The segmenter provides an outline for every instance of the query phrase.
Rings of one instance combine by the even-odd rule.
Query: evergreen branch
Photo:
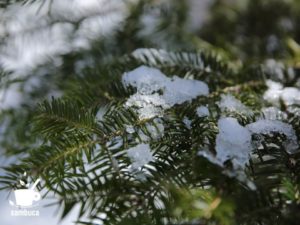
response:
[[[168,52],[164,50],[150,49],[139,49],[132,53],[132,55],[126,60],[130,60],[130,57],[141,62],[141,63],[158,68],[162,69],[167,68],[178,71],[178,68],[182,69],[186,71],[190,71],[193,74],[192,70],[205,72],[209,73],[212,72],[225,75],[225,74],[230,73],[229,69],[225,63],[218,59],[218,57],[208,53],[198,52],[192,53],[194,52]]]
[[[8,166],[5,170],[6,174],[0,177],[2,185],[18,188],[16,182],[23,178],[24,170],[29,171],[28,176],[33,179],[40,175],[43,180],[39,187],[57,195],[63,210],[63,218],[78,202],[81,207],[78,220],[88,214],[87,221],[82,224],[97,224],[94,220],[101,221],[105,224],[203,224],[212,225],[296,224],[299,218],[300,153],[288,154],[283,144],[288,136],[275,132],[259,136],[259,143],[255,142],[258,137],[250,134],[244,144],[249,146],[250,162],[244,168],[235,168],[235,158],[224,158],[223,164],[215,164],[209,157],[199,157],[199,151],[208,150],[216,159],[223,158],[219,145],[229,152],[240,152],[234,136],[231,141],[219,139],[224,133],[218,124],[220,118],[229,117],[236,119],[243,130],[247,131],[246,125],[264,117],[262,107],[270,106],[262,98],[265,88],[265,77],[279,80],[285,86],[298,88],[297,69],[284,66],[284,69],[269,71],[263,65],[263,69],[251,60],[254,52],[264,52],[265,44],[278,44],[282,46],[281,40],[289,32],[273,32],[268,25],[261,30],[256,20],[252,20],[256,4],[263,13],[272,1],[262,4],[257,1],[248,1],[244,16],[231,9],[229,21],[226,10],[215,16],[217,23],[206,27],[204,38],[209,43],[217,43],[206,47],[208,51],[198,51],[199,46],[192,46],[199,35],[187,33],[184,26],[187,19],[186,2],[169,2],[167,7],[153,30],[154,34],[144,38],[142,34],[141,20],[147,18],[147,6],[152,5],[157,1],[139,1],[127,18],[123,29],[93,44],[91,51],[80,51],[63,56],[63,69],[54,69],[62,74],[60,79],[51,78],[63,93],[63,98],[41,103],[36,113],[32,113],[33,105],[26,108],[26,118],[33,118],[34,134],[26,125],[16,130],[28,139],[29,144],[17,140],[17,144],[27,150],[25,154],[20,156],[20,164]],[[125,100],[139,90],[127,87],[120,81],[121,75],[141,65],[146,65],[157,68],[169,76],[176,75],[186,79],[205,81],[209,87],[210,95],[198,97],[164,110],[160,117],[140,120],[135,107],[127,107]],[[294,110],[299,106],[283,104],[278,109],[282,115],[281,120],[292,125],[299,140],[300,136],[300,116]],[[219,103],[223,93],[231,93],[247,107],[253,109],[253,116],[235,109],[231,111],[223,110]],[[147,145],[151,160],[135,169],[129,152],[138,144]],[[212,53],[216,48],[225,48],[226,54],[238,60],[229,63]],[[193,52],[179,51],[167,51],[159,49],[166,44],[171,49],[197,49]],[[284,17],[279,6],[265,12],[275,12],[279,19]],[[197,111],[200,106],[206,107],[210,115],[201,116]],[[222,32],[212,38],[208,38],[219,24]],[[263,60],[278,53],[271,52],[257,56]],[[10,110],[14,119],[10,124],[20,124],[14,110]],[[247,25],[242,30],[235,16]],[[250,189],[245,183],[253,183],[257,190]],[[159,35],[163,43],[157,43],[154,37]],[[273,34],[279,38],[279,43],[272,41]],[[289,4],[276,0],[277,6]],[[150,94],[160,94],[165,90],[154,91]],[[282,22],[276,19],[276,28]],[[248,42],[251,38],[255,39],[253,44]],[[236,133],[236,139],[244,134]],[[225,3],[217,0],[216,5]],[[105,111],[103,116],[100,109]]]
[[[33,165],[33,171],[38,174],[41,173],[46,170],[50,167],[62,160],[65,160],[67,157],[78,154],[78,153],[84,149],[89,149],[89,147],[93,147],[95,144],[99,143],[99,141],[95,141],[87,140],[87,141],[78,145],[74,146],[70,146],[65,149],[58,154],[51,157],[47,158],[47,161],[42,163],[40,166]],[[35,155],[32,155],[32,157],[35,157]]]
[[[85,110],[77,103],[72,102],[68,101],[58,100],[53,99],[50,103],[46,102],[42,103],[39,108],[37,115],[34,120],[35,128],[35,132],[43,134],[48,138],[55,136],[61,133],[65,133],[71,132],[75,129],[76,131],[90,134],[96,132],[100,132],[97,128],[96,123],[95,116],[92,110]]]

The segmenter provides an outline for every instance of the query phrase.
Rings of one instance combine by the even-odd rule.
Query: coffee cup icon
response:
[[[35,188],[40,181],[40,179],[37,179],[33,185],[27,189],[19,189],[14,191],[16,203],[15,205],[17,206],[24,207],[28,207],[32,206],[34,201],[39,201],[41,197],[40,193],[39,192],[35,190]],[[14,205],[12,202],[10,203],[13,205]]]
[[[32,206],[34,201],[36,201],[40,200],[41,196],[40,193],[34,190],[30,189],[19,189],[14,191],[16,203],[17,206],[21,206],[25,207]]]

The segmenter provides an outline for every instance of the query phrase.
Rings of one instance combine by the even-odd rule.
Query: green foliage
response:
[[[39,177],[43,180],[37,188],[47,191],[48,196],[55,195],[62,210],[63,219],[76,204],[80,205],[78,224],[116,224],[124,225],[145,224],[253,225],[264,224],[276,225],[296,224],[299,220],[300,153],[288,154],[283,144],[286,135],[278,133],[266,134],[262,137],[253,135],[252,140],[260,138],[261,144],[254,148],[246,169],[229,175],[233,170],[229,160],[223,168],[197,154],[205,148],[215,155],[216,136],[219,132],[217,122],[223,116],[236,117],[242,126],[255,121],[259,116],[263,116],[261,109],[270,105],[261,97],[266,89],[265,80],[273,77],[287,86],[297,86],[297,76],[289,78],[289,69],[297,75],[297,68],[289,66],[299,55],[297,30],[283,31],[278,24],[280,19],[287,17],[297,22],[298,17],[291,1],[263,1],[243,1],[246,5],[230,4],[226,1],[216,1],[212,8],[212,17],[198,35],[187,32],[185,27],[187,20],[187,1],[177,1],[159,4],[155,1],[143,1],[130,5],[132,11],[124,22],[123,28],[111,36],[94,42],[91,50],[67,54],[63,58],[63,67],[55,69],[48,69],[49,76],[45,76],[41,87],[29,93],[27,102],[18,108],[1,112],[0,119],[7,127],[0,142],[7,155],[17,156],[17,162],[4,168],[6,173],[0,179],[1,189],[19,188],[19,180],[35,180]],[[128,97],[136,92],[133,88],[124,86],[121,81],[122,74],[136,68],[141,65],[151,66],[159,69],[168,76],[176,75],[182,78],[205,81],[211,93],[165,110],[161,117],[140,119],[134,107],[124,106]],[[132,169],[132,161],[127,153],[128,149],[139,144],[149,144],[155,159],[138,170]],[[231,94],[252,110],[254,114],[228,111],[222,112],[218,104],[222,94]],[[150,37],[140,35],[142,28],[141,17],[155,6],[161,11],[160,20]],[[283,102],[280,109],[288,115],[283,121],[293,125],[297,136],[300,141],[300,105],[293,105],[294,111],[288,110]],[[276,72],[268,71],[261,60],[271,57],[285,58],[284,78],[277,78]],[[267,51],[265,47],[272,33],[281,41],[276,51]],[[207,106],[210,112],[208,117],[197,117],[196,108],[203,105]],[[50,89],[60,90],[62,97],[46,99]],[[79,70],[74,69],[76,62],[84,60],[90,62]],[[198,44],[206,41],[212,44],[202,49]],[[157,121],[165,128],[162,132]],[[184,122],[190,120],[190,127]]]
[[[183,189],[179,189],[171,188],[170,192],[174,200],[170,204],[170,208],[173,209],[172,213],[174,217],[179,219],[179,221],[183,221],[185,218],[188,221],[199,220],[201,217],[203,221],[200,220],[199,223],[207,223],[207,221],[216,221],[216,223],[227,225],[234,224],[233,215],[233,211],[234,211],[232,203],[225,198],[218,196],[213,190],[195,189],[188,189],[190,190]]]
[[[145,49],[142,55],[126,57],[116,61],[116,68],[124,68],[125,72],[139,63],[158,67],[168,74],[181,69],[185,76],[202,77],[215,76],[215,91],[209,97],[200,97],[192,102],[177,106],[166,111],[162,119],[165,130],[162,136],[154,137],[152,127],[159,131],[154,119],[140,120],[133,109],[124,107],[124,101],[131,92],[114,83],[115,89],[100,84],[98,89],[92,89],[96,96],[100,96],[104,99],[110,99],[111,103],[104,105],[100,103],[92,104],[92,100],[78,101],[74,99],[82,99],[81,92],[69,92],[65,98],[46,101],[39,105],[32,120],[32,132],[43,144],[29,151],[18,164],[7,168],[8,173],[0,179],[6,188],[16,186],[17,178],[27,170],[29,177],[41,177],[44,182],[39,186],[59,195],[64,217],[76,202],[81,205],[81,215],[88,214],[90,219],[96,219],[100,212],[106,213],[105,222],[109,224],[126,224],[131,223],[158,224],[175,221],[198,221],[209,224],[232,224],[238,221],[239,224],[247,224],[249,212],[251,212],[251,221],[266,221],[276,208],[278,214],[285,205],[283,200],[291,190],[284,193],[281,189],[283,179],[294,173],[297,177],[298,164],[291,169],[288,162],[292,160],[298,163],[298,156],[291,157],[284,152],[279,136],[278,143],[274,138],[266,139],[265,148],[257,151],[253,157],[248,171],[259,191],[252,191],[239,181],[222,174],[222,169],[197,156],[197,151],[208,142],[213,149],[215,137],[218,132],[216,124],[220,113],[218,106],[214,104],[222,93],[231,93],[241,97],[248,106],[255,108],[256,99],[249,98],[254,91],[250,84],[256,80],[251,80],[240,86],[227,87],[231,83],[236,83],[238,73],[229,73],[225,63],[204,54],[180,53],[172,53]],[[154,151],[155,160],[139,172],[128,169],[131,163],[126,152],[128,148],[139,143],[149,143]],[[197,106],[208,104],[213,116],[206,118],[197,118],[194,112]],[[76,84],[83,87],[94,86],[95,79],[88,80]],[[246,123],[254,120],[244,115],[233,115]],[[192,129],[187,129],[183,122],[184,117],[190,118]],[[169,55],[163,62],[155,58],[162,54]],[[140,173],[148,174],[145,180],[138,179]],[[240,199],[248,199],[249,204],[241,205]],[[127,133],[127,126],[133,126],[134,132]],[[95,117],[99,110],[103,111],[103,117]],[[217,79],[228,73],[225,81]],[[213,80],[207,79],[208,84],[213,84]],[[289,198],[286,202],[299,200]],[[258,210],[258,205],[265,214]],[[205,70],[209,65],[211,70]]]

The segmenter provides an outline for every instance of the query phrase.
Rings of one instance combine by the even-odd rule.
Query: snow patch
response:
[[[221,95],[221,99],[218,105],[219,105],[220,109],[224,112],[225,111],[234,111],[246,114],[248,114],[248,115],[252,113],[251,109],[250,109],[243,104],[237,99],[233,96],[229,94],[225,95]]]
[[[204,106],[201,106],[197,108],[196,111],[197,115],[200,117],[206,117],[210,115],[208,108]]]
[[[156,116],[162,116],[163,114],[163,110],[168,108],[165,102],[158,93],[157,93],[150,95],[145,95],[137,93],[136,93],[129,98],[125,104],[126,107],[136,107],[139,115],[139,118],[142,119],[152,118]]]
[[[143,94],[150,94],[154,91],[156,91],[162,88],[163,88],[163,84],[168,80],[166,76],[159,70],[155,68],[150,68],[145,66],[141,66],[136,69],[130,72],[125,73],[122,78],[123,84],[126,86],[131,86],[137,88],[138,92],[142,93]]]
[[[136,133],[135,132],[135,130],[134,126],[130,125],[126,125],[125,128],[126,132],[130,134]]]
[[[259,121],[249,124],[246,126],[249,130],[250,132],[258,134],[269,134],[273,132],[282,133],[286,136],[286,140],[284,143],[284,148],[285,146],[287,152],[292,153],[294,153],[298,151],[299,146],[298,144],[298,140],[295,132],[292,126],[289,124],[276,120],[259,120]]]
[[[180,78],[176,76],[170,78],[165,75],[157,69],[145,66],[141,66],[136,69],[123,75],[122,82],[125,87],[131,86],[136,88],[137,92],[129,98],[125,104],[125,106],[130,107],[136,107],[140,118],[141,119],[151,118],[157,116],[162,116],[165,109],[168,109],[177,104],[181,104],[184,102],[189,101],[199,96],[204,95],[208,95],[209,91],[207,84],[203,82],[195,80],[189,80]]]
[[[132,165],[133,169],[138,169],[151,161],[153,161],[154,160],[149,144],[140,144],[127,150],[127,153],[132,162]]]
[[[280,100],[282,100],[287,106],[295,104],[300,104],[300,90],[297,88],[293,87],[289,87],[283,88],[283,86],[281,83],[275,82],[271,80],[267,80],[266,85],[267,83],[268,89],[264,94],[263,98],[269,102],[277,106],[281,105],[280,104]]]
[[[243,169],[250,158],[250,154],[252,149],[251,142],[251,134],[248,129],[242,126],[238,123],[237,119],[229,117],[224,118],[220,118],[218,122],[219,132],[216,138],[216,155],[214,155],[210,152],[206,150],[197,152],[199,153],[197,154],[206,158],[211,162],[215,164],[220,166],[224,166],[224,164],[227,160],[231,160],[234,169]]]
[[[219,161],[223,163],[231,158],[234,168],[238,168],[240,167],[244,168],[246,163],[249,161],[249,155],[251,152],[252,147],[251,146],[251,134],[248,129],[242,126],[238,123],[237,119],[228,117],[229,118],[222,118],[218,121],[219,133],[216,139],[216,153],[217,151],[216,157]]]
[[[181,104],[187,101],[189,101],[197,97],[198,96],[204,95],[208,95],[209,91],[207,84],[201,81],[195,80],[189,80],[180,78],[176,76],[175,75],[172,79],[165,83],[165,91],[163,97],[170,106],[174,106],[176,104]]]
[[[250,159],[250,155],[252,150],[256,144],[252,140],[252,134],[269,134],[273,132],[282,133],[286,136],[286,141],[283,143],[285,148],[288,153],[294,153],[298,151],[299,147],[297,137],[293,127],[289,124],[276,120],[259,120],[253,123],[249,124],[244,127],[238,123],[237,119],[229,117],[219,119],[218,124],[219,132],[216,138],[216,155],[214,155],[210,152],[206,150],[201,151],[197,154],[206,158],[213,163],[220,166],[224,166],[224,164],[227,160],[231,160],[234,170],[243,169]]]

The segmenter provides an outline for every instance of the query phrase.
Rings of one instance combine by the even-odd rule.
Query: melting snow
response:
[[[265,93],[264,95],[264,99],[273,104],[278,106],[280,102],[280,99],[283,100],[286,105],[300,104],[300,90],[297,88],[293,87],[289,87],[283,88],[283,86],[281,83],[275,82],[271,80],[268,80],[266,83],[268,87],[268,89]]]
[[[142,93],[143,94],[152,94],[153,92],[163,88],[165,83],[168,79],[161,71],[155,68],[150,68],[145,66],[141,66],[136,69],[130,72],[124,74],[122,80],[124,85],[127,86],[131,86],[137,88],[138,92]]]
[[[233,96],[229,94],[225,95],[221,95],[221,100],[218,104],[222,111],[234,111],[246,114],[250,114],[252,113],[251,109],[250,109],[243,104],[237,99]]]
[[[219,132],[216,139],[216,157],[208,151],[199,151],[198,154],[206,158],[211,161],[211,162],[220,166],[223,166],[226,161],[231,159],[234,169],[244,168],[250,158],[251,151],[255,143],[253,143],[251,138],[252,134],[268,134],[273,132],[282,133],[286,136],[286,141],[284,142],[284,146],[287,152],[292,153],[297,152],[299,147],[297,137],[293,128],[291,125],[277,120],[259,120],[244,127],[239,124],[236,118],[226,117],[228,118],[221,118],[218,122]]]
[[[176,76],[175,75],[172,79],[165,83],[165,91],[163,97],[170,106],[172,106],[176,104],[180,104],[186,101],[188,101],[199,96],[204,95],[208,95],[209,91],[207,84],[203,82],[196,80],[189,80],[180,78]]]
[[[208,108],[204,106],[201,106],[197,108],[196,111],[197,115],[200,117],[205,117],[210,115]]]
[[[298,149],[298,142],[297,137],[293,128],[291,125],[277,120],[260,120],[258,121],[250,124],[246,126],[252,133],[268,134],[273,132],[282,133],[286,136],[286,140],[284,143],[284,148],[285,146],[287,152],[291,153],[295,153]]]
[[[133,147],[127,150],[127,153],[132,162],[132,165],[133,169],[138,169],[151,161],[153,161],[154,160],[149,144],[140,144],[138,145]]]
[[[252,147],[251,146],[251,134],[248,129],[240,125],[236,119],[228,117],[230,118],[223,118],[218,121],[219,133],[216,139],[216,153],[217,151],[216,157],[219,161],[223,163],[231,158],[234,168],[244,167],[247,162],[248,162]]]
[[[160,71],[157,69],[144,66],[141,66],[136,69],[130,72],[124,74],[122,80],[125,87],[131,86],[137,88],[137,93],[131,96],[124,105],[129,107],[133,106],[137,107],[140,119],[151,118],[157,116],[161,116],[164,110],[170,108],[176,104],[180,104],[184,102],[189,101],[197,97],[203,95],[208,95],[209,91],[208,86],[203,82],[195,80],[189,80],[180,78],[176,76],[170,78],[166,76]],[[161,93],[157,92],[161,91]]]
[[[164,109],[168,108],[165,101],[164,100],[158,93],[155,93],[151,95],[147,95],[136,93],[129,98],[125,104],[125,106],[129,107],[134,106],[138,108],[137,112],[138,112],[140,119],[152,118],[153,117],[162,115]]]

